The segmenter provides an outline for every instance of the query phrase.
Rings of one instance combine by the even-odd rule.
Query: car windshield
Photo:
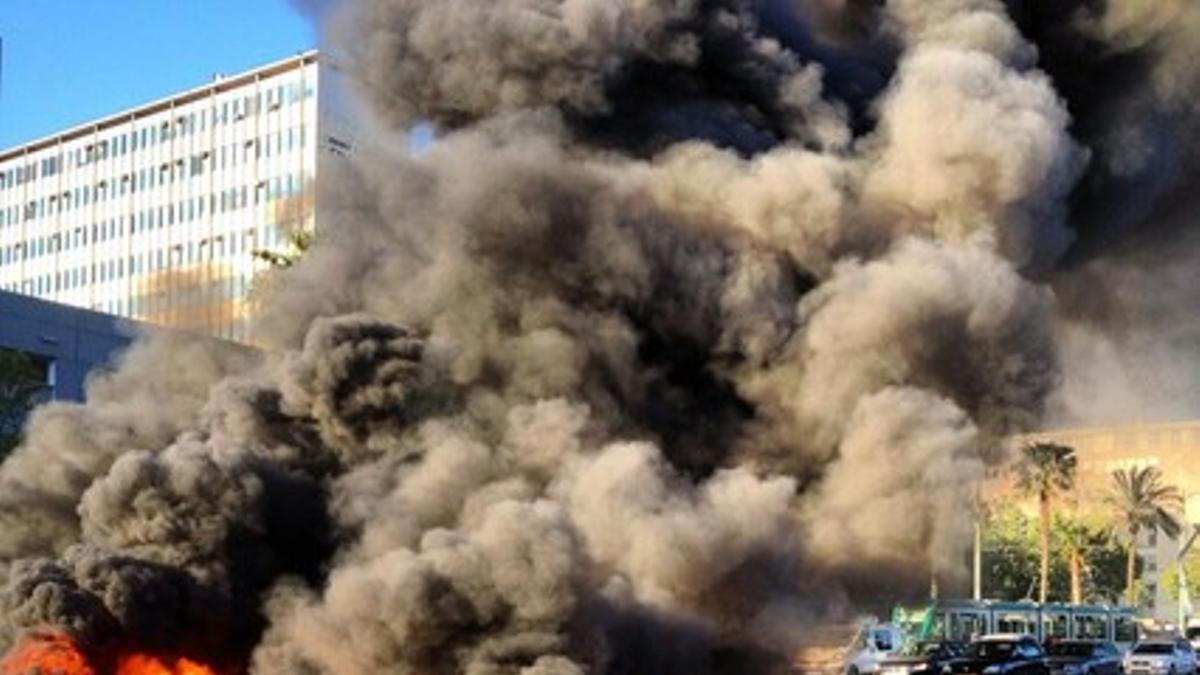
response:
[[[1059,642],[1051,645],[1047,647],[1047,653],[1051,656],[1063,656],[1086,657],[1091,655],[1094,649],[1094,645],[1089,643],[1069,642]]]
[[[1017,646],[1017,642],[997,641],[980,641],[972,644],[968,650],[968,654],[971,658],[990,659],[1008,659],[1015,651]]]
[[[1200,637],[1200,627],[1189,627],[1186,631],[1186,637],[1189,639],[1195,639]]]
[[[1173,644],[1163,643],[1144,643],[1138,645],[1133,649],[1133,653],[1138,654],[1169,654],[1173,652],[1174,648]]]

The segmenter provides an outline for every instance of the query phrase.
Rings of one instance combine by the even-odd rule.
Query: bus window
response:
[[[1047,613],[1043,615],[1043,639],[1058,638],[1067,638],[1069,629],[1068,616],[1066,613]]]
[[[1087,614],[1085,615],[1076,615],[1074,618],[1074,634],[1074,639],[1101,640],[1106,638],[1105,621],[1103,616]]]
[[[1113,641],[1119,643],[1132,643],[1137,640],[1136,627],[1131,617],[1127,616],[1118,615],[1113,617],[1114,631],[1114,637]]]
[[[1030,617],[1022,613],[1013,612],[998,614],[996,618],[996,632],[1001,633],[1024,634],[1033,634],[1034,630],[1033,622]]]
[[[950,624],[950,629],[947,636],[950,640],[966,642],[987,633],[983,614],[978,612],[953,612],[949,614]]]

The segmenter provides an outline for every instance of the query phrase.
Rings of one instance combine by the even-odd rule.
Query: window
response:
[[[47,177],[55,175],[58,173],[61,165],[61,158],[57,156],[42,160],[42,175]]]
[[[996,615],[997,628],[997,632],[1006,633],[1024,634],[1033,632],[1033,622],[1030,617],[1022,613],[1016,612],[1000,614]]]
[[[1044,612],[1042,615],[1043,627],[1043,637],[1058,637],[1063,638],[1068,637],[1069,626],[1068,621],[1068,615],[1063,613]]]

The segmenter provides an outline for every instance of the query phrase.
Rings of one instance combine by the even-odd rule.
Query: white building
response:
[[[337,111],[333,69],[312,51],[234,76],[214,78],[209,84],[0,152],[0,289],[149,322],[201,331],[229,339],[245,339],[251,306],[248,294],[255,275],[265,266],[250,251],[286,249],[288,228],[314,228],[316,216],[313,182],[325,160],[349,151],[346,122]]]

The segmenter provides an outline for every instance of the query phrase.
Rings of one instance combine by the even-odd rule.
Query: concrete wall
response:
[[[56,400],[82,400],[84,395],[83,385],[89,372],[98,367],[105,367],[114,355],[130,343],[134,334],[135,324],[117,317],[40,300],[26,296],[0,291],[0,347],[16,349],[50,361],[51,396]]]

